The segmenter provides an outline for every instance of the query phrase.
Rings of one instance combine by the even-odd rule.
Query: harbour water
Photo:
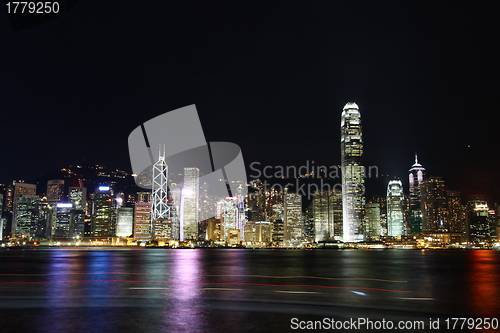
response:
[[[429,322],[439,319],[440,330],[446,330],[446,318],[500,318],[500,250],[331,250],[215,249],[47,248],[0,250],[0,332],[223,332],[292,331],[292,319],[303,324],[328,318],[340,321],[363,318],[375,321],[423,321],[426,327],[406,331],[437,331]],[[357,327],[348,331],[369,331],[368,327]]]

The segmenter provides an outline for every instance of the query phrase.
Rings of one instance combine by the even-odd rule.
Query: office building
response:
[[[72,203],[73,207],[76,209],[85,211],[87,206],[86,202],[87,200],[87,189],[84,187],[69,187],[68,195],[69,199],[69,202]]]
[[[364,219],[365,202],[364,191],[365,193],[364,182],[365,170],[363,164],[363,145],[361,121],[361,117],[358,106],[354,103],[347,103],[343,109],[341,117],[341,156],[343,219],[343,242],[355,242],[364,241],[366,233]]]
[[[303,213],[304,234],[306,241],[310,243],[314,241],[314,226],[313,211],[314,203],[311,201],[310,205],[306,208],[304,215]]]
[[[241,196],[236,196],[232,197],[227,197],[217,202],[216,218],[221,220],[223,230],[224,240],[227,241],[228,230],[240,230],[240,236],[243,236],[242,240],[244,240],[244,230],[245,218],[244,206],[241,205],[244,204],[244,198]]]
[[[421,193],[422,201],[422,228],[423,232],[449,232],[449,228],[447,220],[447,191],[444,180],[440,177],[431,177],[423,181],[421,186],[422,194]]]
[[[160,150],[158,161],[153,166],[152,193],[151,216],[152,239],[166,241],[172,240],[172,221],[170,217],[170,207],[168,204],[168,167],[165,161],[165,145],[163,148],[163,154]]]
[[[67,240],[72,238],[70,232],[72,221],[72,213],[73,205],[70,203],[57,203],[55,207],[55,218],[53,222],[53,230],[52,239],[62,239]]]
[[[117,209],[117,218],[116,237],[131,237],[133,233],[134,207],[121,207]]]
[[[82,239],[85,235],[85,222],[86,216],[85,212],[81,207],[77,208],[73,207],[71,210],[70,220],[69,239],[73,241],[77,241]]]
[[[271,235],[272,235],[271,231],[271,223],[267,221],[257,221],[255,222],[254,223],[254,241],[258,243],[271,243],[272,240]]]
[[[387,224],[388,232],[387,236],[394,237],[399,237],[403,236],[405,224],[405,205],[403,189],[402,182],[399,180],[392,180],[388,182],[387,195]]]
[[[461,199],[460,192],[456,191],[447,191],[447,219],[449,226],[449,231],[452,233],[462,233],[464,237],[462,238],[466,240],[466,227],[465,223],[466,215],[466,208],[461,203]]]
[[[140,242],[147,242],[151,240],[151,202],[137,202],[134,207],[134,230],[133,237],[135,241]]]
[[[14,182],[14,191],[12,199],[12,208],[13,212],[12,223],[12,228],[11,233],[13,237],[21,236],[23,234],[18,232],[19,231],[16,224],[17,218],[17,207],[19,200],[20,196],[25,195],[36,195],[36,185],[26,183],[18,182]]]
[[[211,218],[207,220],[207,222],[206,235],[205,240],[209,241],[220,242],[224,240],[222,224],[220,219],[216,218]]]
[[[273,222],[272,239],[272,243],[276,245],[284,245],[284,225],[283,221],[280,217],[279,219],[277,219]]]
[[[196,241],[198,238],[199,192],[199,169],[195,167],[186,167],[184,170],[184,184],[181,192],[180,223],[180,241]]]
[[[467,218],[466,222],[467,228],[467,241],[473,244],[483,244],[492,241],[496,237],[492,237],[496,231],[496,228],[494,216],[489,213],[490,210],[486,199],[484,195],[472,195],[468,197],[467,206]]]
[[[367,235],[367,239],[372,240],[379,240],[382,234],[381,226],[380,205],[378,202],[370,202],[365,204],[365,217],[367,221],[367,229],[366,233]]]
[[[36,195],[23,194],[17,198],[16,209],[16,217],[15,221],[16,231],[16,235],[27,240],[31,240],[35,239],[38,220],[38,213],[37,208],[40,197]]]
[[[47,191],[46,195],[48,203],[55,203],[62,202],[64,197],[64,180],[60,180],[56,179],[54,180],[49,180],[47,183]]]
[[[285,241],[288,243],[299,243],[303,241],[305,237],[304,238],[303,230],[304,228],[302,216],[302,197],[300,194],[292,193],[285,192],[284,197],[284,223]]]
[[[422,231],[422,207],[421,192],[422,182],[424,181],[425,173],[425,169],[422,165],[418,163],[418,157],[415,153],[415,163],[409,171],[409,195],[410,205],[409,218],[410,230],[411,234],[416,235],[420,234]]]
[[[314,234],[314,242],[336,240],[340,240],[343,236],[343,219],[342,192],[338,188],[330,191],[322,191],[313,193],[312,208],[312,214]]]
[[[95,194],[93,214],[93,237],[100,239],[114,237],[116,229],[116,214],[115,207],[116,203],[114,199],[113,193],[109,186],[101,186],[96,190]]]

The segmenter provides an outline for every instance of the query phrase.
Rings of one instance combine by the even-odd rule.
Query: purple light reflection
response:
[[[71,322],[61,309],[77,306],[81,292],[78,284],[68,283],[49,283],[36,288],[44,288],[45,299],[45,305],[43,309],[44,317],[49,318],[48,325],[55,331],[64,331],[69,329],[75,324]],[[76,252],[61,250],[54,250],[49,252],[50,261],[46,274],[45,279],[49,281],[67,280],[71,280],[75,277],[72,273],[81,271],[82,267],[80,256],[82,255]]]
[[[170,294],[172,298],[173,306],[170,311],[165,313],[166,321],[172,330],[177,331],[203,331],[203,327],[207,325],[205,315],[202,309],[201,291],[202,273],[201,271],[202,259],[201,251],[195,250],[181,250],[173,251],[173,263],[172,276],[174,283],[170,285],[173,290]]]

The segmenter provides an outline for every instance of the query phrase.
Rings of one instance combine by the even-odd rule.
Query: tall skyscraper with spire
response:
[[[153,239],[172,239],[172,225],[169,212],[170,208],[167,203],[168,201],[168,167],[165,161],[165,145],[162,151],[160,146],[158,161],[153,166],[152,198],[151,213],[151,228]]]
[[[415,163],[409,171],[409,186],[410,214],[410,224],[411,234],[416,235],[422,233],[422,209],[421,188],[425,175],[425,169],[422,165],[418,163],[418,157],[415,152]]]
[[[361,117],[357,103],[348,103],[344,106],[341,118],[341,155],[342,187],[343,213],[343,242],[356,242],[365,240],[365,225],[364,220],[365,198],[363,155],[363,145],[361,123]]]

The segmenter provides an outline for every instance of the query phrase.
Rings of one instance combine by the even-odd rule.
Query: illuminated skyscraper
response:
[[[12,200],[13,211],[12,226],[12,237],[16,237],[16,235],[22,235],[22,232],[20,233],[17,232],[16,219],[17,221],[17,208],[19,201],[21,195],[36,195],[36,185],[25,183],[20,182],[16,182],[14,185],[14,192]]]
[[[13,201],[14,191],[15,181],[13,181],[13,183],[8,185],[5,189],[5,196],[4,200],[5,200],[4,206],[4,210],[12,213],[13,211]]]
[[[356,103],[347,103],[344,107],[341,117],[341,157],[343,212],[343,242],[354,242],[363,241],[365,237],[364,213],[365,199],[364,194],[365,190],[364,185],[364,176],[365,170],[363,164],[363,146],[361,120],[359,109]]]
[[[71,218],[70,223],[69,236],[70,240],[74,240],[75,241],[79,240],[85,236],[85,219],[86,215],[84,210],[80,208],[78,209],[73,206],[71,210]]]
[[[338,240],[342,238],[343,220],[342,193],[338,188],[331,191],[322,191],[314,193],[313,197],[312,206],[313,227],[314,239],[315,242],[332,240]]]
[[[69,195],[69,200],[73,205],[74,208],[80,210],[85,210],[86,208],[87,189],[84,187],[70,187],[68,197]]]
[[[47,194],[46,194],[48,202],[53,203],[61,202],[63,198],[64,194],[64,180],[54,179],[56,180],[49,180],[47,183]]]
[[[132,207],[120,207],[117,211],[117,220],[116,237],[128,237],[132,236],[133,232],[133,228],[134,208]]]
[[[196,167],[184,167],[184,183],[181,195],[180,220],[180,224],[181,241],[196,240],[198,239],[198,225],[199,203],[199,169]]]
[[[211,218],[207,220],[207,222],[206,235],[205,240],[210,241],[223,241],[223,230],[221,220],[216,218]]]
[[[402,183],[400,180],[391,180],[388,185],[387,192],[387,220],[388,236],[395,237],[399,237],[403,235],[405,220],[405,204]]]
[[[463,239],[466,239],[466,227],[465,223],[466,213],[466,208],[461,203],[460,192],[456,191],[447,191],[447,219],[449,226],[449,231],[453,233],[463,233]]]
[[[170,208],[168,205],[168,167],[165,161],[165,151],[159,153],[159,159],[153,166],[152,196],[151,217],[151,227],[153,239],[169,240],[172,239],[172,222],[170,218]]]
[[[284,196],[284,222],[285,242],[298,243],[304,240],[303,229],[304,229],[302,215],[302,196],[299,194],[286,192]]]
[[[15,226],[16,224],[16,235],[31,240],[35,238],[37,225],[38,216],[37,209],[37,205],[40,200],[40,197],[36,195],[21,195],[18,199],[17,204]]]
[[[168,200],[168,167],[165,162],[165,151],[162,156],[161,151],[159,155],[159,159],[153,166],[153,176],[152,199],[152,212],[151,217],[153,221],[157,219],[164,219],[169,218],[169,208],[167,204]]]
[[[467,215],[466,219],[467,231],[467,241],[474,244],[479,244],[491,241],[495,241],[496,225],[494,218],[494,210],[491,215],[488,204],[484,195],[472,195],[468,197],[467,206]]]
[[[228,241],[228,236],[231,230],[238,230],[243,238],[244,232],[244,227],[245,217],[244,210],[240,209],[241,208],[241,204],[245,199],[241,196],[236,196],[234,197],[227,197],[217,202],[217,207],[216,218],[221,220],[222,224],[222,231],[223,233],[222,240]]]
[[[371,203],[366,203],[365,208],[365,215],[367,222],[367,229],[366,233],[368,238],[372,240],[376,240],[380,239],[381,233],[382,235],[381,224],[380,203],[376,202],[369,202]]]
[[[317,242],[321,241],[330,240],[331,236],[333,233],[333,221],[329,221],[329,197],[328,192],[324,191],[316,192],[313,194],[312,207],[313,225],[314,241]]]
[[[71,219],[70,234],[70,238],[73,240],[77,240],[85,237],[85,221],[87,205],[87,189],[84,187],[70,187],[68,193],[69,201],[73,206]]]
[[[271,232],[271,223],[267,221],[258,221],[254,223],[255,230],[254,233],[254,238],[255,242],[264,243],[270,243],[272,239],[271,238],[272,233]]]
[[[134,230],[133,237],[135,241],[142,242],[146,242],[151,240],[151,202],[138,202],[135,204],[134,217]]]
[[[71,237],[70,233],[72,218],[72,211],[73,205],[70,203],[58,203],[55,208],[55,216],[56,216],[53,230],[54,232],[52,236],[54,238],[61,238],[68,239]]]
[[[409,188],[410,210],[409,214],[410,216],[410,224],[411,234],[416,235],[422,233],[422,211],[421,192],[421,188],[425,175],[425,168],[423,168],[421,164],[418,163],[418,158],[415,153],[415,163],[409,171]]]
[[[108,186],[100,186],[98,190],[96,190],[95,196],[93,216],[93,231],[94,237],[99,238],[106,238],[113,237],[114,233],[116,220],[115,221],[116,215],[114,211],[115,207],[114,208],[115,203],[112,192]]]
[[[427,232],[449,232],[449,226],[447,218],[447,192],[444,180],[440,177],[431,177],[428,179],[423,181],[421,187],[422,195],[421,193],[422,201],[422,231]]]

